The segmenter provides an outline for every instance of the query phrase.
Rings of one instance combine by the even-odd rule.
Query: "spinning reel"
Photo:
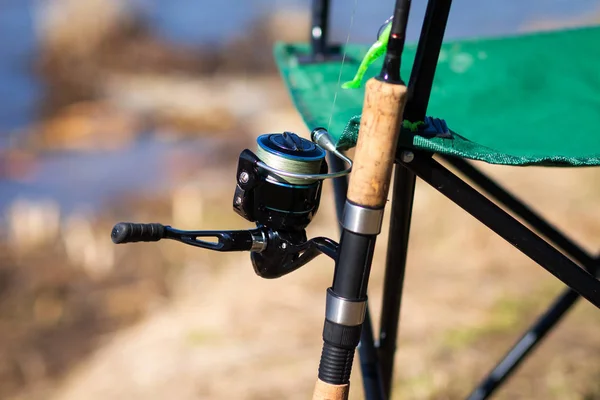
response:
[[[184,231],[160,224],[117,223],[110,234],[114,243],[151,242],[169,238],[193,246],[221,252],[240,251],[250,251],[252,264],[256,273],[263,278],[278,278],[297,269],[322,253],[335,260],[338,244],[328,238],[318,237],[308,240],[305,231],[318,210],[323,179],[343,176],[349,173],[352,167],[352,161],[339,152],[325,129],[317,128],[311,134],[311,141],[304,139],[293,133],[287,132],[261,135],[257,139],[257,149],[255,153],[247,149],[241,152],[238,162],[236,186],[233,201],[234,211],[247,220],[256,224],[256,229],[232,231]],[[347,170],[329,174],[325,158],[327,150],[348,163]],[[210,241],[205,239],[213,237],[217,241]]]

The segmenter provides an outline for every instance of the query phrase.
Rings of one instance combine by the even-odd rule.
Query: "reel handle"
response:
[[[263,226],[251,230],[191,231],[180,230],[157,223],[145,224],[125,222],[116,223],[111,233],[112,241],[117,244],[139,242],[154,242],[163,239],[174,240],[189,245],[215,251],[224,252],[250,251],[252,263],[256,274],[263,278],[270,279],[277,278],[292,272],[306,264],[319,255],[324,254],[332,259],[336,259],[337,255],[338,244],[332,240],[324,237],[318,237],[307,240],[305,230],[276,231]],[[203,240],[210,237],[216,239],[212,241]]]
[[[177,241],[193,246],[221,252],[240,251],[253,251],[258,252],[263,251],[266,247],[266,234],[264,229],[260,228],[249,230],[229,231],[225,230],[215,231],[190,231],[180,230],[157,223],[140,223],[122,222],[116,224],[113,228],[111,234],[111,239],[115,244],[119,244],[141,242],[154,242],[164,239],[169,239]],[[216,241],[201,240],[200,238],[214,238]]]
[[[170,227],[166,227],[166,238],[178,241],[188,245],[221,252],[246,251],[252,251],[261,252],[266,246],[266,234],[260,229],[229,231],[224,230],[218,231],[186,231],[174,229]],[[199,238],[214,238],[216,241],[203,240]]]
[[[115,224],[111,232],[111,239],[116,244],[140,242],[155,242],[160,240],[165,237],[165,228],[162,224],[156,223],[150,223],[146,224],[140,223],[123,222]]]

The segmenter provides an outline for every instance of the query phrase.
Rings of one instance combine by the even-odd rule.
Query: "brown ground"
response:
[[[324,290],[331,281],[332,263],[323,258],[280,280],[266,281],[255,276],[246,255],[215,255],[174,243],[137,245],[119,248],[116,270],[100,283],[76,275],[61,283],[61,265],[46,265],[46,277],[38,267],[36,281],[46,280],[46,290],[21,289],[24,298],[33,298],[33,322],[12,323],[2,311],[6,337],[1,343],[10,344],[8,359],[17,364],[20,375],[11,378],[21,396],[8,398],[97,399],[298,398],[309,398],[320,353]],[[561,285],[549,274],[421,182],[417,188],[396,373],[397,399],[460,399],[517,337],[520,331],[561,291]],[[592,399],[600,397],[598,358],[600,354],[600,320],[596,308],[582,301],[498,395],[503,399]],[[495,176],[593,251],[600,232],[596,203],[600,193],[589,184],[600,177],[595,169],[563,170],[486,167]],[[203,228],[248,226],[229,210],[230,193],[225,191],[206,206]],[[310,234],[336,237],[330,186],[326,189],[319,216],[309,229]],[[370,299],[377,300],[381,292],[384,235],[380,238],[371,280]],[[352,398],[361,398],[359,375],[355,369]],[[28,307],[15,296],[12,303],[4,302],[4,310]],[[380,308],[375,300],[372,305],[375,322]],[[102,232],[107,242],[107,221]],[[24,274],[14,270],[5,276]],[[60,303],[62,312],[52,310]],[[3,390],[8,388],[5,374]]]

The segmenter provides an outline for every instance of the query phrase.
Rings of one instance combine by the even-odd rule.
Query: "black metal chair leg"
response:
[[[380,334],[378,351],[385,393],[388,399],[391,393],[392,381],[400,312],[402,294],[406,262],[416,176],[401,165],[396,165],[395,171],[388,243],[381,317],[380,322]]]
[[[585,266],[593,264],[595,262],[594,258],[574,242],[563,234],[533,210],[526,206],[523,202],[507,191],[469,162],[461,158],[449,156],[441,156],[443,160],[451,165],[466,176],[493,198],[503,204],[533,227],[538,232],[544,236],[567,254]]]
[[[600,282],[595,278],[510,215],[480,193],[464,182],[428,155],[420,153],[415,153],[414,158],[409,162],[403,162],[410,170],[491,229],[564,283],[600,309]],[[398,160],[402,162],[402,157]]]
[[[545,337],[562,319],[571,308],[581,297],[578,293],[570,289],[566,289],[553,303],[549,308],[525,333],[509,351],[490,373],[489,373],[469,396],[467,400],[481,400],[489,398],[512,374],[526,357],[538,346]]]
[[[482,400],[490,397],[512,374],[524,360],[543,340],[546,336],[562,319],[580,298],[579,294],[571,289],[567,288],[556,298],[543,315],[529,328],[471,393],[467,400]],[[503,204],[567,254],[580,263],[590,274],[597,275],[599,268],[599,259],[593,257],[512,194],[507,191],[469,162],[461,158],[449,156],[441,156],[443,160],[449,163],[494,199]]]
[[[341,46],[337,44],[335,45],[331,44],[328,39],[330,0],[312,0],[311,15],[310,39],[311,47],[310,53],[303,56],[298,57],[298,61],[302,64],[307,64],[320,63],[330,61],[338,61],[344,58],[341,52]]]

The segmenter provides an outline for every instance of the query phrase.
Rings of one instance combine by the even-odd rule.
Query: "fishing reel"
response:
[[[110,236],[114,243],[148,242],[170,239],[194,246],[216,251],[250,251],[253,268],[259,276],[269,279],[280,277],[301,267],[320,254],[325,254],[335,260],[338,244],[327,238],[319,237],[307,240],[305,228],[310,224],[319,207],[323,179],[344,176],[351,171],[352,161],[339,152],[325,129],[317,128],[311,134],[311,141],[289,132],[266,134],[257,137],[257,151],[243,150],[239,156],[233,204],[234,211],[247,220],[256,224],[256,229],[236,231],[183,231],[156,223],[150,224],[118,223],[114,227]],[[328,174],[328,166],[325,158],[327,150],[348,163],[347,170]],[[210,236],[217,241],[206,241]]]

